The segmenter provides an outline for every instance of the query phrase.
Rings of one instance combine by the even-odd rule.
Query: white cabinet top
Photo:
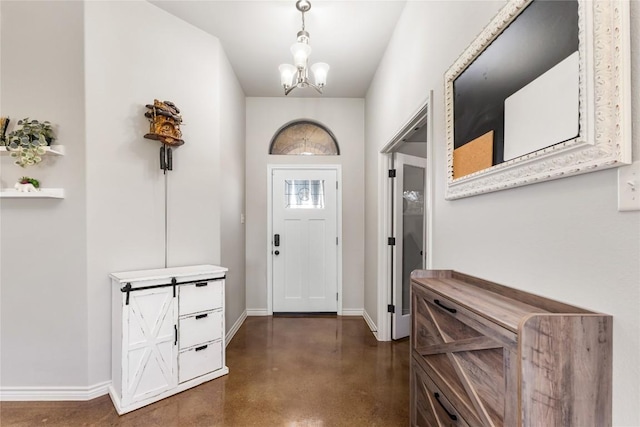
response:
[[[175,267],[158,269],[142,270],[115,273],[111,273],[110,277],[120,284],[130,282],[150,282],[165,281],[174,277],[180,282],[196,280],[204,280],[210,278],[218,278],[223,277],[228,269],[223,267],[211,265],[195,265],[193,266]]]

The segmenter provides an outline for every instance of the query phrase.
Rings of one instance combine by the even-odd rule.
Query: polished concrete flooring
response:
[[[0,427],[41,425],[72,426],[278,426],[296,427],[361,426],[409,426],[409,341],[377,342],[362,318],[344,317],[323,318],[277,317],[248,317],[227,348],[227,365],[231,371],[228,375],[122,416],[117,415],[107,395],[87,402],[0,402]]]

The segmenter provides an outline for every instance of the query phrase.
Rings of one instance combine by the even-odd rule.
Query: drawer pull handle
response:
[[[199,314],[201,315],[196,315],[195,318],[196,320],[208,317],[208,314]]]
[[[195,284],[196,287],[203,287],[208,285],[208,282],[200,282]]]
[[[435,391],[434,396],[439,404],[442,408],[447,414],[452,421],[457,421],[457,416],[454,414],[450,413],[440,400],[440,396],[439,393],[436,392]]]
[[[202,346],[195,348],[196,353],[198,351],[200,351],[205,349],[209,346],[207,345],[203,345],[205,346]]]
[[[444,309],[450,312],[451,313],[456,313],[457,311],[456,309],[450,308],[440,303],[441,302],[437,299],[435,299],[434,302],[435,304]]]

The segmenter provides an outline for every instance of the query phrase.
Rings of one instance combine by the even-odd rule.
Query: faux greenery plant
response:
[[[24,176],[20,178],[18,182],[21,184],[32,184],[36,189],[40,187],[40,184],[38,180],[36,179],[25,176]]]
[[[46,121],[42,122],[27,118],[19,120],[17,124],[22,127],[13,131],[7,135],[7,145],[12,157],[16,158],[15,164],[24,168],[28,166],[35,165],[42,161],[42,155],[46,152],[45,147],[55,140],[50,122]]]

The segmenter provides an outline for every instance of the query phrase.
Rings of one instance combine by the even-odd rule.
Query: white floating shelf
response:
[[[42,188],[36,192],[21,192],[14,189],[5,189],[0,189],[0,198],[55,198],[60,199],[64,198],[64,189],[60,188]]]
[[[63,145],[53,145],[45,147],[46,152],[47,155],[64,156],[65,154],[65,146]],[[6,156],[10,155],[10,151],[8,150],[6,146],[0,146],[0,155],[2,156]]]

